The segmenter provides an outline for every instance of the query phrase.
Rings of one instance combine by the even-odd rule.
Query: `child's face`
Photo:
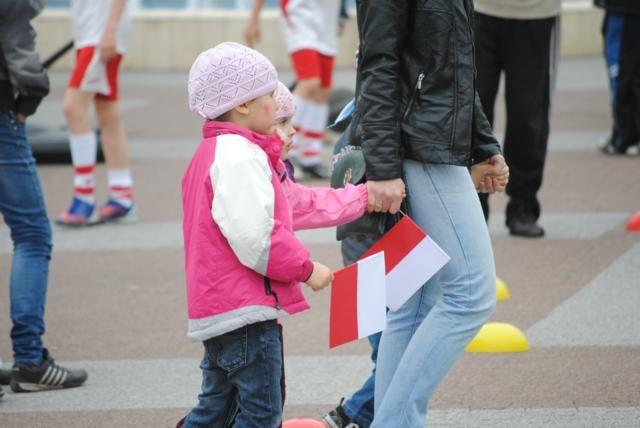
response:
[[[253,131],[265,135],[272,135],[275,131],[275,116],[277,105],[272,93],[269,93],[247,103],[248,113],[248,128]]]
[[[284,118],[279,120],[276,124],[276,131],[278,135],[284,143],[281,153],[281,159],[286,160],[293,144],[293,138],[296,132],[296,131],[292,123],[292,118]]]

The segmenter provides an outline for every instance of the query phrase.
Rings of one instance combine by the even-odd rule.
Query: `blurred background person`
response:
[[[506,210],[506,225],[512,235],[533,238],[544,236],[544,229],[538,225],[541,209],[537,194],[542,184],[550,126],[550,110],[556,75],[559,41],[559,17],[561,9],[561,0],[531,0],[526,2],[506,0],[475,0],[475,41],[477,68],[477,88],[485,114],[493,126],[494,110],[501,74],[505,73],[506,128],[503,143],[504,156],[510,169],[510,179],[506,190],[509,200]],[[484,193],[480,197],[486,220],[489,215],[488,194]]]
[[[291,57],[297,80],[296,86],[293,92],[296,105],[296,113],[292,121],[297,131],[289,158],[305,173],[316,178],[328,178],[328,172],[322,161],[320,156],[329,114],[329,98],[331,91],[334,62],[337,51],[339,20],[341,13],[341,2],[337,0],[290,0],[281,2],[282,15],[281,20],[283,33],[287,49]],[[252,46],[260,40],[260,30],[259,15],[266,0],[256,0],[244,35],[246,43]]]
[[[607,66],[610,85],[612,110],[614,123],[611,135],[599,148],[604,154],[639,154],[640,134],[640,0],[595,0],[595,5],[605,9],[602,31],[604,42],[604,54]]]
[[[10,308],[12,325],[11,334],[14,356],[14,365],[10,375],[4,370],[0,377],[5,383],[10,382],[14,392],[26,392],[66,388],[82,385],[87,378],[85,370],[70,370],[55,364],[41,340],[45,330],[44,311],[46,298],[51,250],[51,230],[33,156],[26,137],[25,124],[27,117],[34,114],[41,101],[49,92],[49,80],[35,49],[35,33],[29,22],[41,12],[45,1],[28,1],[0,0],[0,212],[10,230],[14,248],[10,279]]]
[[[63,109],[70,133],[69,139],[74,170],[73,197],[69,208],[58,217],[57,223],[66,226],[82,226],[99,222],[120,221],[135,222],[135,207],[132,178],[129,166],[129,153],[128,144],[118,105],[119,93],[118,82],[120,62],[127,48],[131,23],[126,0],[73,0],[71,4],[76,62],[70,78],[63,102]],[[97,138],[90,119],[89,112],[93,102],[101,131],[102,147],[106,160],[109,191],[109,197],[105,204],[96,213],[95,182],[94,172],[97,153]]]

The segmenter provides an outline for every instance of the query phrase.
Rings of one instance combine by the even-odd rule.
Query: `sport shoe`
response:
[[[9,385],[11,380],[11,370],[5,369],[0,368],[0,385]]]
[[[64,226],[75,227],[85,226],[97,223],[97,217],[95,211],[95,205],[87,202],[75,196],[74,196],[68,210],[60,214],[56,221],[56,224]]]
[[[110,222],[125,223],[134,223],[137,221],[135,204],[134,202],[128,207],[114,199],[110,199],[99,209],[99,222],[102,223]]]
[[[11,389],[15,392],[32,392],[48,390],[69,388],[81,386],[86,380],[88,376],[86,371],[82,369],[78,370],[70,370],[56,364],[45,348],[43,354],[44,361],[41,365],[36,367],[24,365],[16,366],[12,369]]]
[[[323,417],[322,420],[328,428],[360,428],[357,424],[349,421],[349,417],[345,413],[342,407],[342,403],[344,402],[344,397],[335,409],[332,410]]]

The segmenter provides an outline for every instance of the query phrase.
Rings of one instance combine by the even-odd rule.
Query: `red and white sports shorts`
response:
[[[88,67],[91,62],[95,50],[95,46],[88,46],[76,50],[76,62],[67,87],[79,89],[81,85]],[[97,93],[95,97],[113,101],[118,100],[118,84],[119,68],[122,58],[122,54],[117,54],[106,63],[106,67],[107,79],[110,90],[109,96]]]

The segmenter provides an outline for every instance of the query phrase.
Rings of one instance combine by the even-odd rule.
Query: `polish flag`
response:
[[[385,266],[385,258],[381,252],[370,256],[334,273],[334,278],[331,289],[330,324],[330,349],[335,347],[380,332],[386,327]]]
[[[392,310],[397,310],[426,282],[442,268],[451,259],[415,222],[405,215],[400,221],[362,256],[367,257],[384,251],[386,274],[386,299],[387,307]]]

